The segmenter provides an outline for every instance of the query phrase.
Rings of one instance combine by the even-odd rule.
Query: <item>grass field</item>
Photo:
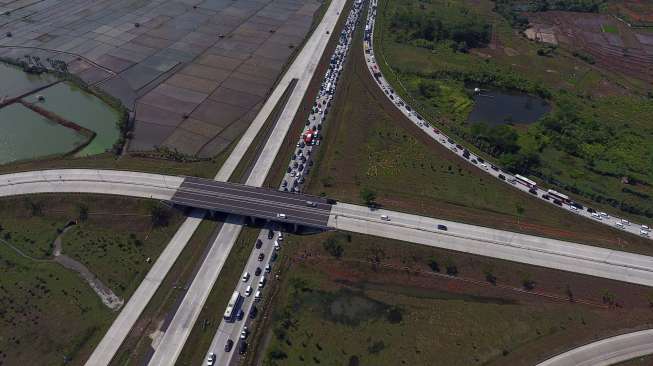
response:
[[[313,175],[309,180],[308,191],[344,201],[362,203],[359,192],[364,188],[369,188],[378,193],[377,202],[387,208],[439,217],[475,224],[534,234],[643,253],[652,253],[650,242],[634,236],[627,236],[603,225],[596,224],[536,200],[468,167],[459,158],[430,140],[396,111],[392,105],[388,105],[366,70],[360,48],[354,47],[351,62],[346,65],[333,108],[325,127],[325,140],[319,150]]]
[[[649,118],[653,105],[646,95],[650,87],[590,64],[567,50],[559,48],[543,57],[544,46],[527,40],[512,29],[505,19],[492,11],[493,2],[485,0],[454,3],[442,0],[419,4],[423,13],[470,12],[487,21],[492,27],[492,40],[488,47],[474,48],[467,53],[454,51],[447,43],[436,43],[432,50],[398,39],[392,26],[393,16],[401,7],[418,6],[418,1],[402,2],[383,0],[379,4],[376,38],[376,51],[380,66],[396,90],[439,127],[479,146],[484,143],[483,137],[476,134],[466,120],[471,108],[468,83],[480,83],[490,88],[518,89],[525,92],[546,95],[554,107],[551,116],[529,126],[517,126],[518,139],[514,142],[523,156],[537,155],[539,163],[530,163],[526,166],[513,164],[516,168],[527,170],[539,179],[568,192],[574,197],[639,221],[650,223],[653,213],[651,162],[653,150],[647,142],[653,134]],[[507,153],[493,153],[504,165],[511,161]],[[428,89],[424,87],[424,82],[433,82]],[[495,146],[485,144],[486,151]]]
[[[290,236],[285,242],[284,255],[291,255],[291,269],[282,274],[281,288],[272,311],[273,328],[264,353],[265,365],[335,364],[340,365],[420,365],[437,363],[447,365],[531,365],[551,355],[578,344],[640,326],[653,320],[647,300],[648,289],[604,280],[450,252],[368,236],[327,233],[319,236],[303,237]],[[325,252],[322,244],[329,238],[335,238],[345,252],[339,260]],[[620,306],[611,306],[601,299],[608,292],[613,293]],[[536,285],[526,293],[522,283],[526,276]],[[455,276],[444,275],[452,265],[458,270]],[[495,276],[495,285],[488,282],[488,272]],[[568,301],[571,292],[575,301]]]
[[[71,220],[80,219],[80,208],[83,204],[88,217],[63,236],[63,253],[83,263],[121,298],[128,299],[151,265],[145,261],[149,257],[154,261],[176,229],[181,217],[179,213],[167,210],[170,220],[166,227],[153,229],[149,212],[152,203],[147,200],[85,195],[41,195],[28,198],[0,199],[0,223],[2,227],[0,249],[0,273],[0,301],[2,308],[0,322],[0,361],[7,365],[26,363],[58,364],[65,356],[70,358],[70,364],[82,364],[109,325],[116,314],[108,309],[85,281],[75,273],[52,261],[52,244],[60,229]]]

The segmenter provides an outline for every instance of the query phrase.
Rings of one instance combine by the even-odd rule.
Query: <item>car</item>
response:
[[[478,163],[476,159],[471,159],[471,161],[473,164],[477,164]]]
[[[499,170],[497,166],[491,164],[490,166],[491,168],[492,169],[496,171],[497,171]]]
[[[626,226],[630,226],[630,222],[629,221],[625,219],[621,219],[622,224]]]
[[[240,309],[237,314],[236,318],[239,322],[240,321],[244,318],[244,311],[241,309]]]
[[[286,214],[282,213],[278,213],[277,216],[278,219],[285,219],[287,218]]]
[[[646,237],[650,236],[649,235],[649,231],[645,230],[640,230],[640,235]]]
[[[245,340],[247,337],[249,333],[247,326],[244,326],[240,334],[240,338],[241,340]]]
[[[249,272],[245,272],[242,277],[242,282],[247,282],[250,277],[250,273]]]
[[[562,206],[562,202],[560,200],[556,199],[555,200],[554,198],[553,203],[557,205]]]
[[[529,193],[536,195],[537,195],[537,189],[533,188],[531,188],[530,190],[529,188]]]
[[[215,365],[216,355],[212,352],[210,352],[207,357],[207,366],[211,366]]]
[[[255,244],[255,248],[258,249],[260,249],[261,248],[263,243],[261,239],[257,239]]]
[[[650,230],[648,226],[646,225],[641,225],[641,229],[644,230],[648,231]]]
[[[272,272],[271,271],[271,266],[268,262],[268,264],[266,264],[265,268],[265,272],[268,273]]]
[[[296,173],[293,169],[293,171],[291,171],[290,175],[291,177],[295,177],[297,175],[297,171]]]
[[[306,201],[306,205],[310,207],[317,207],[317,203],[312,201]]]
[[[260,289],[264,288],[264,287],[266,283],[266,278],[263,276],[261,276],[259,280],[259,287]]]
[[[278,255],[277,256],[277,252],[272,252],[270,259],[273,263],[276,260]]]
[[[293,168],[297,168],[299,165],[300,164],[296,161],[294,161],[292,165]]]
[[[244,295],[245,293],[245,297],[249,297],[251,295],[252,291],[252,287],[249,285],[248,285],[245,290]]]
[[[596,211],[592,208],[588,207],[587,210],[587,212],[591,213],[595,213]]]
[[[270,229],[268,232],[268,239],[272,239],[274,236],[274,231]]]
[[[599,216],[600,215],[605,218],[609,218],[610,217],[607,213],[603,212],[599,212]]]
[[[447,226],[442,224],[438,224],[437,227],[438,230],[446,231],[448,230]]]
[[[485,163],[481,163],[480,165],[482,168],[487,170],[488,168],[488,167]]]
[[[247,342],[243,341],[241,341],[239,345],[239,353],[240,355],[244,355],[246,353],[248,345]]]
[[[265,254],[264,253],[260,253],[258,257],[258,261],[261,262],[262,262],[265,256]]]
[[[504,175],[503,174],[499,174],[498,177],[500,179],[505,181],[506,179]]]
[[[256,306],[252,306],[252,308],[250,310],[249,315],[250,319],[255,319],[256,316],[258,312],[258,310]]]
[[[548,200],[550,199],[550,196],[546,194],[545,194],[541,196],[543,199]]]
[[[275,241],[274,244],[274,250],[278,251],[279,249],[280,251],[280,245],[278,241]]]
[[[570,204],[569,209],[573,211],[577,211],[579,209],[575,206],[571,205]]]
[[[225,352],[230,352],[233,347],[234,342],[230,339],[229,338],[225,344],[224,349]]]
[[[381,220],[388,221],[390,221],[390,219],[388,215],[381,215]]]
[[[615,225],[617,228],[624,229],[624,227],[623,223],[619,222],[616,222]]]
[[[599,220],[601,220],[601,216],[598,213],[594,212],[592,213],[591,214],[592,218]]]
[[[292,170],[293,169],[289,166],[287,169],[287,173],[290,173]]]
[[[260,267],[257,267],[255,270],[254,274],[256,275],[254,276],[259,276],[261,274],[262,270]]]
[[[283,233],[281,232],[279,232],[277,239],[279,241],[283,241],[284,239]]]
[[[282,185],[282,187],[287,187],[288,183],[286,180],[283,180]]]
[[[262,293],[261,290],[257,290],[254,297],[254,301],[260,301],[262,297]]]

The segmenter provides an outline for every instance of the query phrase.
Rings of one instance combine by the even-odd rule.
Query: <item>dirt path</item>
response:
[[[53,251],[54,261],[69,269],[79,273],[82,278],[87,282],[100,298],[103,303],[112,310],[116,311],[121,308],[124,303],[124,300],[120,298],[108,287],[101,282],[85,265],[62,253],[62,236],[74,226],[69,224],[57,237],[54,242],[54,249]]]

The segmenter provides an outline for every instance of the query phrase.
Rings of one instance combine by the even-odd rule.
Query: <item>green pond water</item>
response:
[[[19,104],[13,104],[0,109],[0,164],[26,159],[30,159],[69,152],[75,149],[85,141],[85,137],[77,132],[57,124]],[[76,154],[76,156],[87,156],[102,153],[113,146],[119,137],[119,131],[116,124],[120,117],[119,113],[95,96],[84,91],[71,84],[61,82],[29,96],[24,99],[77,124],[95,132],[96,136],[91,142]],[[57,80],[51,75],[44,74],[40,75],[27,74],[18,68],[0,63],[0,98],[20,95],[45,85]],[[45,97],[44,101],[38,101],[37,95]]]
[[[86,138],[75,131],[62,126],[47,119],[20,104],[12,104],[0,109],[0,163],[6,163],[19,160],[31,159],[48,155],[65,153],[84,143]]]
[[[119,137],[119,131],[116,125],[120,117],[118,112],[93,95],[87,93],[75,86],[67,83],[59,83],[38,93],[45,98],[44,101],[38,101],[36,95],[29,96],[26,100],[52,112],[83,127],[96,132],[96,136],[90,144],[75,155],[79,156],[85,156],[103,153],[113,145]]]
[[[10,65],[0,63],[0,100],[4,97],[15,97],[39,87],[46,85],[57,80],[54,76],[45,74],[37,75],[24,73],[20,68]]]

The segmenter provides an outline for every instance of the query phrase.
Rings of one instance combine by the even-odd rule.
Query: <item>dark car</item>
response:
[[[454,140],[450,138],[447,139],[448,143],[453,144],[454,142]]]
[[[595,213],[597,211],[592,208],[588,207],[587,210],[587,212],[591,213]]]
[[[287,169],[287,173],[290,173],[292,170],[293,169],[289,166]]]
[[[256,306],[252,306],[251,310],[250,308],[249,316],[251,319],[255,319],[258,312],[258,310]]]
[[[529,193],[536,195],[537,195],[537,189],[533,188],[531,188],[530,190],[529,188]]]
[[[541,196],[543,197],[542,198],[546,200],[549,200],[550,196],[546,194],[545,194]]]
[[[553,203],[557,205],[562,206],[562,202],[560,200],[556,199],[555,200],[554,198]]]
[[[260,249],[262,246],[263,242],[259,239],[258,238],[255,245],[256,249]]]
[[[437,227],[438,231],[439,230],[447,231],[448,229],[446,225],[438,224]]]
[[[265,256],[265,254],[264,253],[260,253],[258,257],[258,261],[263,261],[263,260]]]
[[[457,149],[461,150],[464,148],[459,144],[457,144],[455,145]]]
[[[239,344],[239,353],[240,355],[244,355],[246,353],[248,345],[247,342],[243,341],[242,340]]]
[[[259,276],[260,275],[262,271],[260,267],[257,267],[254,273],[255,276]]]
[[[502,180],[506,180],[505,176],[503,174],[499,174],[498,177],[498,178]]]
[[[485,162],[484,159],[483,159],[479,157],[477,157],[477,159],[480,163],[484,163]]]
[[[274,262],[276,260],[277,256],[277,252],[273,252],[271,255],[271,261]]]
[[[236,317],[238,321],[242,320],[244,316],[244,312],[242,309],[238,311],[237,316],[238,317]]]
[[[225,344],[224,349],[225,352],[230,352],[233,347],[234,342],[230,339],[229,338]]]
[[[268,239],[272,239],[274,237],[274,233],[273,230],[269,230],[268,233]]]
[[[491,165],[491,167],[493,170],[498,171],[498,167],[494,165]]]

